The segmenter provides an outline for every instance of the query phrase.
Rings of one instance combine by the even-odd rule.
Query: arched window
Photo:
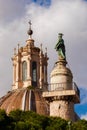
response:
[[[27,62],[25,60],[22,65],[22,80],[25,81],[27,80]]]
[[[32,86],[37,86],[37,64],[34,60],[32,63]]]
[[[46,83],[47,74],[46,70],[47,68],[45,64],[44,67],[44,83]]]

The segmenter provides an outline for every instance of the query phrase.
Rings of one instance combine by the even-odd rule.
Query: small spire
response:
[[[19,51],[20,44],[18,42],[18,53]]]
[[[31,20],[27,23],[29,23],[29,31],[28,29],[27,33],[29,36],[31,40],[33,32],[31,29],[31,24],[32,26]]]
[[[47,46],[45,49],[45,53],[47,53]]]
[[[45,49],[45,56],[47,56],[47,46]]]
[[[16,55],[16,48],[14,48],[14,55]]]
[[[40,47],[41,53],[42,51],[42,44],[41,42]]]

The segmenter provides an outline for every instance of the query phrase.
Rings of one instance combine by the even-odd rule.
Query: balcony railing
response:
[[[56,83],[48,84],[48,90],[49,92],[53,91],[57,91],[70,90],[75,90],[78,95],[79,96],[80,96],[80,92],[75,82],[71,82],[73,83]]]

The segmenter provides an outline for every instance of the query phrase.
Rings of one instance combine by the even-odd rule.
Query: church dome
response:
[[[3,109],[8,113],[13,110],[19,109],[22,110],[27,111],[29,110],[34,111],[39,114],[48,115],[48,106],[43,97],[42,98],[42,94],[41,90],[36,89],[22,88],[23,89],[19,89],[12,91],[8,92],[6,95],[1,98],[0,99],[0,108]]]
[[[47,89],[47,83],[48,85],[47,78],[47,64],[48,66],[47,60],[48,62],[47,51],[45,54],[42,49],[42,48],[37,47],[34,45],[34,41],[32,38],[33,30],[32,32],[31,25],[31,21],[29,21],[29,28],[28,33],[29,37],[26,41],[26,45],[22,47],[19,46],[19,43],[16,51],[16,48],[14,48],[14,55],[12,56],[13,70],[13,78],[12,87],[12,91],[10,91],[4,96],[0,98],[0,109],[3,109],[8,113],[13,110],[19,109],[25,111],[26,111],[30,110],[35,112],[39,114],[48,115],[49,109],[48,105],[44,98],[42,96],[42,90]]]
[[[58,60],[60,61],[56,62],[54,67],[50,75],[51,82],[50,80],[51,84],[51,88],[49,89],[53,90],[57,89],[55,90],[59,89],[57,90],[62,89],[69,89],[73,86],[69,84],[73,83],[72,82],[73,75],[72,74],[72,73],[69,68],[66,67],[66,63],[67,64],[65,60]]]

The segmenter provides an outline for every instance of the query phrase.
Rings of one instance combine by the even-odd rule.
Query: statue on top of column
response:
[[[58,51],[59,60],[60,59],[66,60],[65,49],[64,40],[62,38],[63,34],[61,33],[60,32],[58,38],[59,38],[57,43],[55,47],[56,51]]]

